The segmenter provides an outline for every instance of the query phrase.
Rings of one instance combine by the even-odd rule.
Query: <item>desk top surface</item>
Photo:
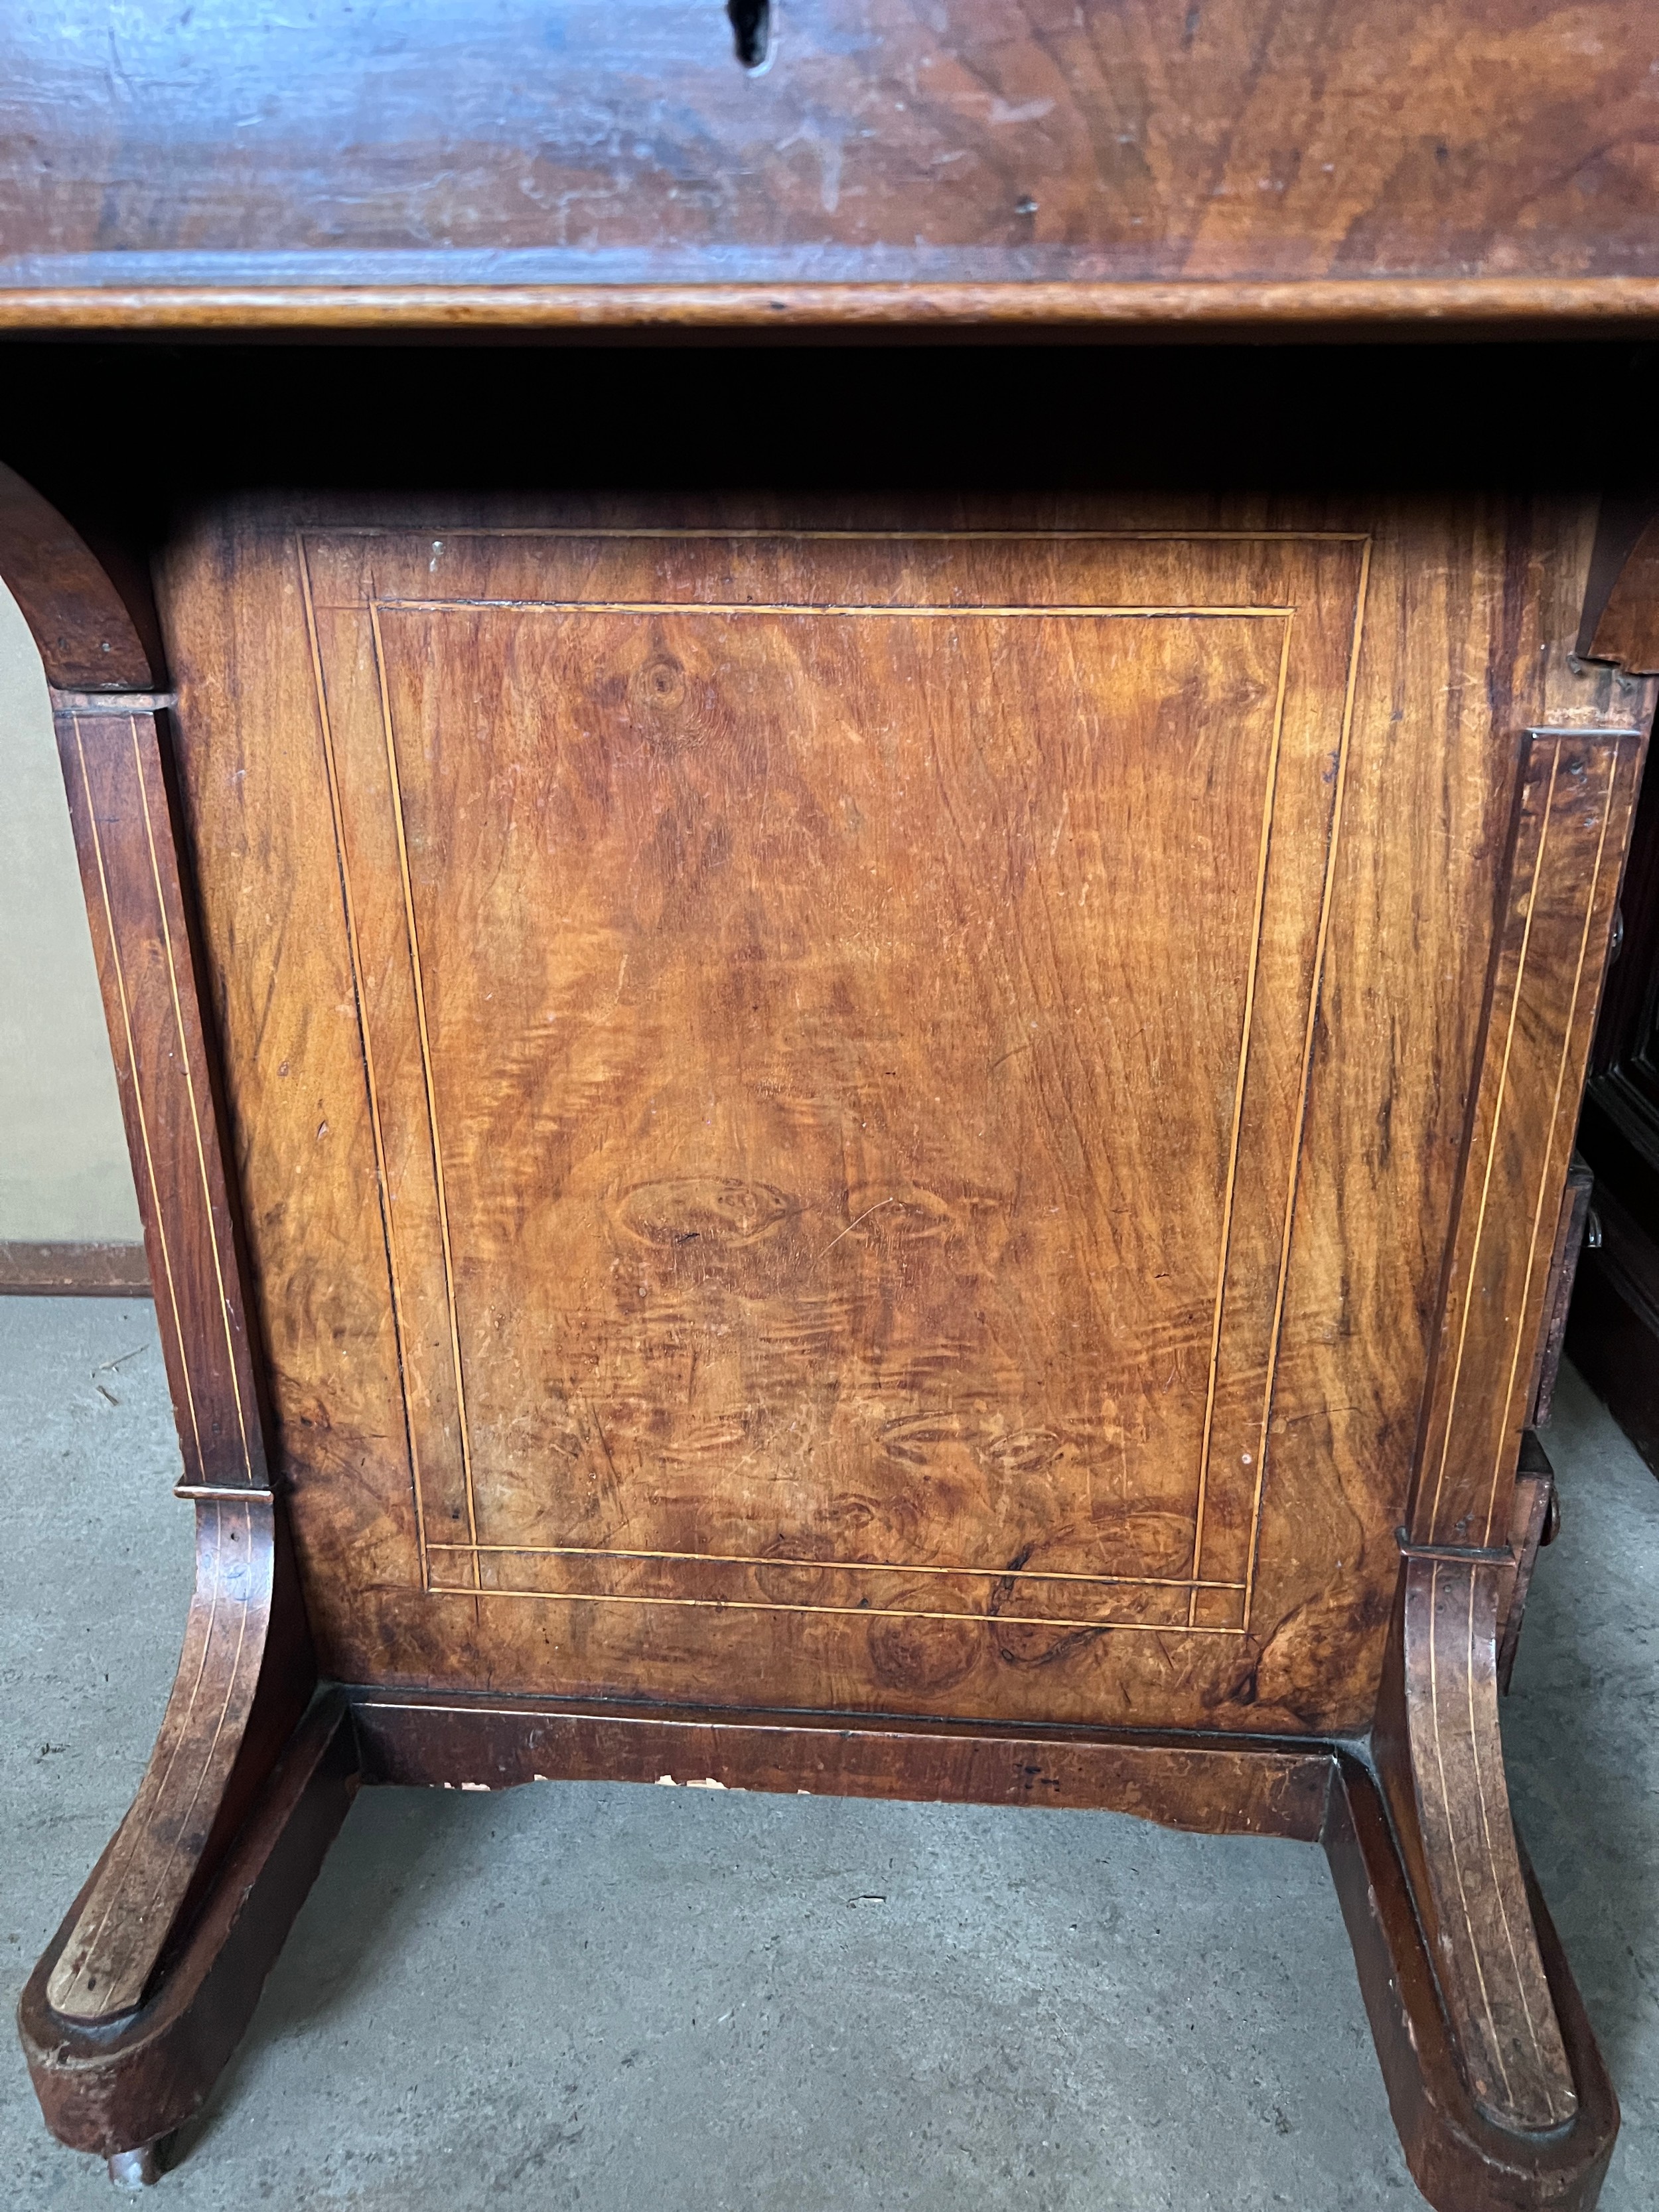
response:
[[[0,327],[917,323],[1110,324],[1624,323],[1659,314],[1659,28],[1644,0],[1392,0],[1334,13],[1316,0],[1153,0],[1145,7],[1012,5],[1012,0],[792,0],[771,11],[764,67],[745,69],[720,0],[641,0],[625,10],[581,0],[551,9],[521,0],[426,0],[416,8],[252,7],[247,0],[73,0],[11,9],[0,26]]]

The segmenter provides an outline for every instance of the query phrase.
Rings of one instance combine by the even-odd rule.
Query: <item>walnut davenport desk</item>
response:
[[[379,489],[271,471],[250,421],[246,465],[158,517],[100,447],[76,495],[13,405],[0,562],[44,657],[134,1164],[198,1549],[179,1677],[139,1795],[27,1986],[21,2040],[51,2128],[135,2183],[207,2094],[360,1783],[487,1785],[589,1777],[1123,1810],[1182,1826],[1323,1844],[1411,2172],[1439,2212],[1590,2207],[1617,2132],[1616,2099],[1510,1816],[1497,1705],[1552,1497],[1535,1425],[1580,1213],[1568,1168],[1659,668],[1659,544],[1630,491],[1158,479],[975,489],[972,422],[958,486],[788,489],[764,440],[708,448],[690,492],[580,465],[425,476],[420,446]],[[733,423],[755,428],[804,359],[756,329],[1066,336],[1485,326],[1572,337],[1659,316],[1659,220],[1616,163],[1654,133],[1642,10],[1607,3],[1570,54],[1518,6],[1097,11],[1053,33],[979,5],[848,31],[855,7],[799,0],[763,76],[737,64],[719,7],[581,12],[506,96],[514,6],[482,12],[465,70],[415,37],[388,60],[355,14],[275,58],[252,40],[223,61],[254,126],[223,168],[169,47],[189,18],[141,5],[121,81],[81,79],[33,15],[0,31],[9,143],[0,312],[45,387],[98,340],[108,397],[229,366],[189,339],[281,336],[284,375],[317,406],[343,336],[648,337],[731,346]],[[354,137],[319,92],[374,61],[386,128]],[[861,118],[830,171],[803,114]],[[592,184],[596,103],[627,190]],[[940,409],[973,353],[935,351]],[[733,9],[752,64],[766,10]]]

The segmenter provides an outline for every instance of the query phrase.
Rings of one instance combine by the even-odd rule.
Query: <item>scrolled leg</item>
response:
[[[62,2017],[88,2025],[121,2017],[141,2004],[164,1947],[243,1817],[309,1697],[316,1678],[303,1635],[277,1509],[270,1496],[226,1496],[198,1502],[197,1580],[177,1675],[153,1753],[133,1804],[100,1863],[50,1979],[49,2001]]]
[[[90,1883],[33,1972],[19,2003],[18,2025],[37,2096],[52,2131],[70,2147],[112,2160],[134,2158],[198,2112],[247,2026],[264,1983],[356,1790],[360,1767],[350,1714],[337,1691],[319,1695],[276,1759],[256,1802],[187,1921],[170,1942],[142,2004],[117,2020],[87,2026],[66,2019],[50,2002],[52,1977],[93,1891]]]
[[[1437,2212],[1587,2212],[1596,2201],[1619,2125],[1618,2106],[1579,1996],[1512,1827],[1498,1719],[1497,1624],[1507,1557],[1423,1547],[1404,1559],[1371,1764],[1342,1759],[1333,1788],[1324,1841],[1351,1937],[1396,2125],[1413,2179]]]
[[[355,1731],[338,1692],[319,1694],[280,1506],[267,1494],[198,1498],[198,1579],[176,1682],[135,1803],[27,1984],[18,2011],[21,2036],[46,2123],[63,2142],[110,2160],[112,2179],[140,2188],[156,2174],[155,2145],[198,2111],[246,2027],[263,1982],[348,1806],[359,1778]]]

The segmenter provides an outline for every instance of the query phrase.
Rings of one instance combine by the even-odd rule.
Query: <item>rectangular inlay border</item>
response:
[[[1351,544],[1360,550],[1248,1528],[1247,1568],[1243,1578],[1205,1577],[1201,1570],[1212,1468],[1209,1466],[1245,1085],[1251,1050],[1294,604],[1076,604],[513,598],[377,594],[348,611],[368,620],[372,638],[436,1190],[469,1539],[465,1544],[430,1537],[422,1496],[419,1444],[405,1389],[404,1407],[423,1586],[429,1595],[574,1600],[586,1602],[957,1619],[1100,1631],[1103,1629],[1242,1635],[1248,1631],[1261,1534],[1272,1406],[1291,1247],[1301,1147],[1337,859],[1370,552],[1370,540],[1356,532],[790,532],[760,530],[459,530],[448,537]],[[1267,779],[1198,1480],[1191,1569],[1184,1576],[1087,1575],[1003,1568],[815,1559],[809,1562],[749,1554],[624,1551],[611,1547],[488,1545],[480,1542],[451,1237],[394,720],[380,617],[384,611],[985,619],[1273,620],[1285,623]],[[399,1281],[395,1227],[316,601],[305,532],[295,533],[365,1065],[393,1317],[406,1379],[407,1303]],[[995,1595],[951,1607],[746,1596],[740,1588],[714,1589],[706,1595],[652,1587],[639,1570],[693,1569],[718,1583],[762,1569],[775,1581],[793,1568],[816,1577],[937,1577],[941,1594],[969,1595],[951,1585],[987,1583]],[[634,1573],[640,1586],[626,1590],[520,1587],[484,1583],[480,1563],[522,1561],[532,1575],[546,1562],[610,1562]],[[1228,1622],[1198,1618],[1200,1598],[1209,1592],[1237,1610]],[[1122,1609],[1105,1616],[1089,1612],[1077,1601],[1094,1589]],[[404,536],[408,532],[331,532],[328,536]]]

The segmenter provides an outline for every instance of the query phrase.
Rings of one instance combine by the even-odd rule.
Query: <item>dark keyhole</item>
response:
[[[769,44],[770,25],[770,0],[727,0],[727,14],[732,27],[737,58],[746,70],[757,70],[765,61]]]

